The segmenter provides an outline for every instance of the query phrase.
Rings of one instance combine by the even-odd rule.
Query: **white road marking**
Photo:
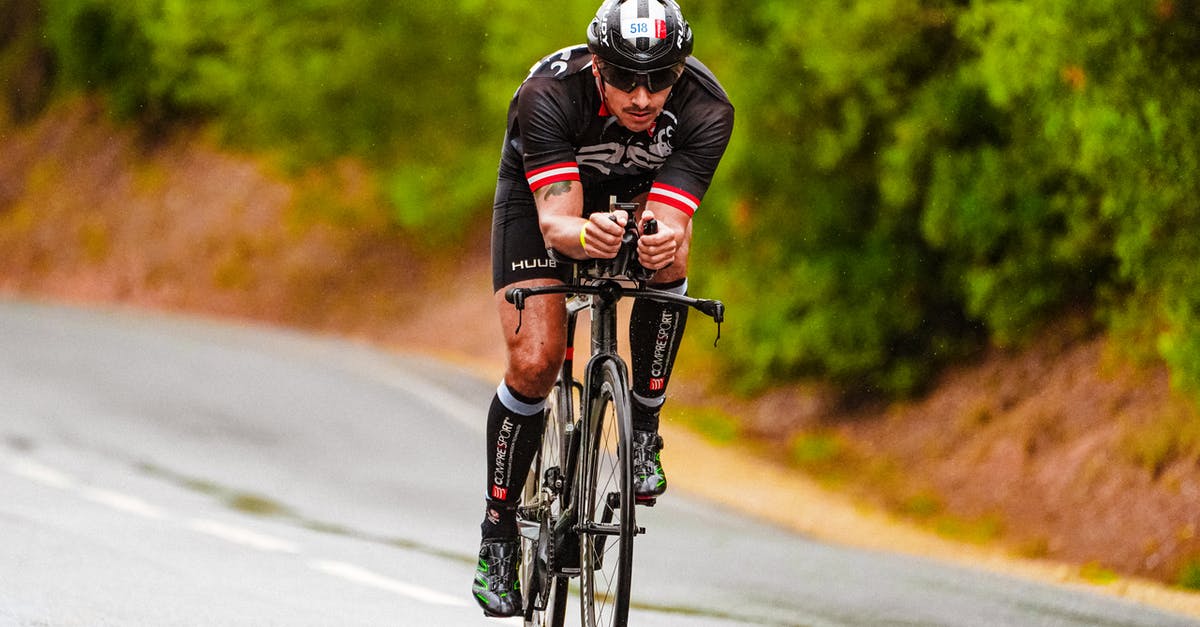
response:
[[[278,552],[292,554],[300,554],[299,548],[292,542],[239,527],[207,519],[194,519],[186,525],[194,531],[215,537],[236,544],[268,552]]]
[[[49,487],[74,492],[84,499],[127,513],[154,520],[167,521],[171,518],[163,509],[136,497],[105,489],[83,485],[72,476],[28,459],[19,459],[9,463],[8,468],[11,473]],[[328,560],[314,560],[308,563],[311,569],[357,584],[384,590],[428,604],[458,607],[470,607],[469,603],[457,597],[448,595],[429,588],[387,577],[348,563]],[[241,527],[209,519],[192,519],[185,524],[188,529],[235,544],[262,551],[299,555],[303,552],[295,543]],[[511,621],[505,620],[492,621],[493,624],[524,624],[519,618]]]
[[[103,489],[91,487],[80,488],[81,495],[86,499],[109,507],[114,509],[146,518],[158,520],[164,520],[168,518],[163,510],[136,497],[131,496]]]
[[[12,473],[46,486],[67,490],[74,488],[79,484],[74,478],[66,474],[30,460],[22,459],[11,462],[9,468]]]
[[[317,560],[309,563],[312,569],[355,583],[385,590],[419,601],[432,604],[464,607],[470,605],[457,597],[453,597],[431,589],[386,577],[348,563],[324,560]]]

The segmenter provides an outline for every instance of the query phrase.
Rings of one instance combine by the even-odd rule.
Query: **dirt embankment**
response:
[[[476,233],[458,250],[442,250],[433,262],[388,227],[369,176],[351,162],[286,180],[258,160],[218,152],[198,131],[148,139],[111,124],[93,101],[78,101],[57,107],[32,124],[0,130],[0,292],[75,302],[115,303],[251,319],[353,337],[389,347],[432,352],[497,372],[503,360],[491,307],[485,232]],[[1104,580],[1110,571],[1175,583],[1200,554],[1200,470],[1194,445],[1195,416],[1171,398],[1165,373],[1158,367],[1133,368],[1108,350],[1105,339],[1063,332],[1020,352],[995,351],[945,376],[932,394],[921,400],[888,408],[845,411],[812,390],[788,387],[750,402],[710,394],[702,380],[682,378],[679,386],[742,418],[741,435],[785,477],[788,460],[858,501],[873,503],[962,541],[1027,558],[1063,561],[1087,578]],[[821,535],[821,514],[783,513],[781,522]]]
[[[59,107],[32,125],[0,132],[0,290],[81,302],[117,302],[140,306],[239,317],[358,337],[390,345],[410,345],[415,338],[423,349],[455,343],[455,333],[411,335],[413,320],[422,320],[428,305],[460,286],[435,284],[461,251],[449,251],[443,264],[423,260],[417,245],[390,231],[369,175],[350,161],[284,181],[261,161],[220,153],[196,132],[182,132],[168,139],[143,137],[110,123],[97,103],[83,100]],[[476,283],[464,289],[479,290],[480,278],[467,276]]]

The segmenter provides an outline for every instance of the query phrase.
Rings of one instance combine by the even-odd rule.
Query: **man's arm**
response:
[[[583,208],[582,184],[578,181],[560,181],[538,189],[534,194],[541,230],[546,244],[560,253],[576,259],[593,258],[614,258],[619,250],[626,220],[623,213],[617,213],[618,222],[613,222],[607,213],[594,213],[589,220],[582,218]]]
[[[643,235],[638,241],[638,254],[640,263],[646,268],[661,271],[655,276],[656,281],[662,282],[686,277],[686,272],[691,233],[691,216],[673,206],[653,200],[649,200],[641,217],[642,223],[651,218],[658,222],[658,232],[652,235]]]

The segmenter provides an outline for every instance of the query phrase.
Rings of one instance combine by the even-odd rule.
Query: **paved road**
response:
[[[0,302],[0,626],[339,625],[498,625],[510,622],[483,619],[468,594],[481,510],[482,412],[495,382],[484,382],[429,360],[385,354],[360,345],[272,330],[142,314]],[[634,626],[796,625],[800,626],[975,625],[1183,626],[1200,623],[1120,600],[901,557],[823,545],[675,493],[639,519],[648,529],[636,552]]]

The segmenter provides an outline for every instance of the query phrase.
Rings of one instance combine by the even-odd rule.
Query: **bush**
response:
[[[738,70],[725,76],[740,108],[739,141],[726,165],[737,185],[721,202],[732,209],[715,230],[722,243],[714,286],[732,291],[750,310],[738,313],[738,342],[730,373],[751,390],[781,377],[825,376],[890,394],[917,392],[934,369],[989,342],[1019,346],[1064,311],[1093,307],[1111,325],[1158,330],[1158,346],[1180,387],[1200,391],[1200,276],[1188,270],[1198,251],[1197,174],[1198,67],[1186,53],[1200,44],[1200,10],[1193,3],[1042,0],[840,2],[829,0],[796,5],[767,1],[750,10],[705,2],[705,8],[749,44],[733,48]]]
[[[1101,324],[1150,341],[1170,366],[1175,384],[1200,396],[1200,252],[1200,188],[1200,63],[1200,5],[1191,2],[1099,0],[841,0],[730,2],[687,0],[685,9],[697,33],[696,54],[721,76],[739,111],[735,137],[697,220],[695,289],[730,301],[727,375],[746,391],[801,377],[831,378],[853,393],[904,395],[919,392],[937,369],[990,343],[1019,346],[1064,311],[1095,310]],[[66,87],[105,90],[115,113],[155,124],[196,118],[211,121],[234,144],[285,156],[294,165],[309,165],[349,154],[372,164],[398,227],[435,230],[447,241],[469,225],[486,221],[506,105],[525,71],[541,55],[579,41],[597,0],[569,0],[543,12],[515,0],[397,3],[380,0],[210,0],[44,0],[47,37]]]

